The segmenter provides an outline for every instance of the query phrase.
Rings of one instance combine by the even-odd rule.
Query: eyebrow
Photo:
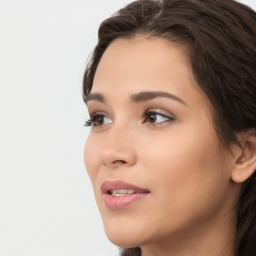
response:
[[[91,93],[87,95],[86,98],[86,103],[87,105],[88,101],[99,101],[104,103],[105,101],[104,96],[102,94],[98,93]]]
[[[130,96],[130,100],[135,103],[138,103],[147,101],[160,97],[169,98],[173,100],[177,101],[185,105],[187,105],[182,99],[172,94],[166,92],[160,91],[144,91],[132,95]],[[86,104],[90,101],[94,100],[95,101],[99,101],[103,103],[105,102],[105,99],[103,95],[99,93],[90,93],[86,98]]]
[[[135,94],[131,95],[130,99],[132,100],[130,101],[137,103],[147,101],[156,98],[160,97],[169,98],[173,100],[177,101],[185,105],[187,105],[183,100],[176,96],[172,94],[166,92],[160,91],[144,91],[146,92],[142,92]]]

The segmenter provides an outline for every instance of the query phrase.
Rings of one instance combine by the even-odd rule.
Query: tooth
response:
[[[135,190],[131,189],[128,189],[127,193],[130,194],[135,193]]]
[[[121,196],[134,193],[136,191],[132,189],[120,189],[118,190],[111,190],[110,193],[114,196]]]

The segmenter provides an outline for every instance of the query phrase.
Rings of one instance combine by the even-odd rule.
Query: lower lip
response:
[[[113,196],[110,194],[104,194],[104,200],[106,207],[112,210],[122,209],[127,207],[140,200],[146,197],[150,193],[136,193],[132,194],[128,194],[123,196]]]

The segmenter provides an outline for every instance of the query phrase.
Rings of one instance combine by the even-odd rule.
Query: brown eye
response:
[[[145,113],[145,116],[144,123],[156,124],[160,124],[168,121],[174,121],[175,119],[175,118],[164,115],[156,112],[150,111],[149,111]]]
[[[92,119],[94,119],[92,123],[92,126],[99,126],[103,125],[104,121],[104,116],[100,115],[96,116]]]
[[[147,118],[147,122],[151,123],[155,123],[157,121],[157,117],[156,114],[152,114],[154,113],[150,114],[145,118]]]
[[[98,114],[94,114],[96,115],[93,115],[91,119],[88,120],[85,124],[85,126],[90,126],[97,127],[107,124],[112,123],[112,120],[104,115]]]

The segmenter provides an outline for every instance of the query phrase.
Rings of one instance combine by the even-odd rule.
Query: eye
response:
[[[92,115],[91,119],[87,120],[85,124],[85,126],[90,126],[97,127],[112,123],[112,120],[108,117],[102,114],[96,114]]]
[[[147,111],[145,114],[144,124],[145,123],[155,124],[154,125],[165,123],[163,122],[173,121],[176,119],[174,118],[169,116],[153,111]]]

